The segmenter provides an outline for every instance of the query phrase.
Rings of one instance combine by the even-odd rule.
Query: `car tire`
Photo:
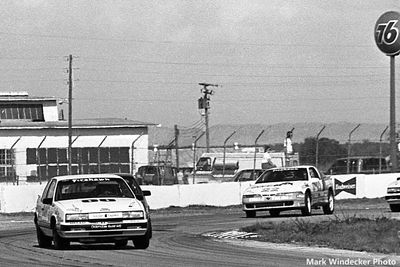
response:
[[[332,192],[333,191],[329,191],[328,196],[328,204],[327,204],[323,206],[323,210],[324,214],[328,215],[333,214],[334,210],[335,201],[334,196]]]
[[[310,216],[312,212],[311,209],[311,197],[309,192],[308,191],[305,195],[305,197],[304,202],[305,206],[301,211],[303,216]]]
[[[390,204],[390,208],[392,212],[400,212],[400,205],[398,204]]]
[[[53,240],[54,248],[57,250],[62,250],[68,247],[70,242],[60,236],[58,233],[58,232],[54,226],[53,231]]]
[[[47,248],[51,246],[52,242],[52,238],[45,235],[38,225],[36,221],[35,223],[36,231],[38,244],[40,248]]]
[[[149,234],[147,231],[146,234],[143,236],[133,238],[132,241],[136,249],[146,249],[148,248],[150,244],[150,239]]]
[[[272,218],[273,217],[279,217],[280,213],[280,210],[270,210],[269,212]]]
[[[245,211],[247,219],[248,218],[252,218],[256,217],[256,211],[252,210],[250,211]]]
[[[151,220],[149,217],[148,226],[148,231],[147,229],[149,238],[150,240],[152,237],[152,225]]]
[[[128,240],[119,240],[115,242],[115,247],[119,248],[123,248],[127,246],[128,242]]]

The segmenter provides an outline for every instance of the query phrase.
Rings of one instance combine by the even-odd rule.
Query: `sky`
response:
[[[73,118],[124,118],[170,126],[177,125],[183,127],[201,126],[204,119],[198,109],[197,100],[202,96],[200,83],[217,84],[210,101],[210,125],[223,124],[264,124],[310,122],[332,123],[337,122],[372,123],[389,123],[389,57],[383,54],[375,44],[373,31],[377,19],[386,11],[400,11],[400,1],[366,0],[301,0],[286,1],[245,0],[241,1],[225,0],[200,1],[156,0],[69,1],[19,0],[11,1],[1,0],[0,5],[0,91],[26,91],[32,96],[53,96],[64,100],[68,95],[67,55],[73,55]],[[396,57],[396,73],[399,77],[400,62]],[[397,115],[400,106],[397,102]],[[400,86],[397,78],[396,87]]]

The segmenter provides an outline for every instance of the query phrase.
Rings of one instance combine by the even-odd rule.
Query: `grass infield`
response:
[[[400,221],[382,216],[375,218],[368,218],[355,215],[349,216],[340,216],[336,215],[329,220],[318,222],[310,222],[302,218],[294,218],[281,223],[261,222],[242,228],[241,231],[259,233],[257,240],[262,241],[280,243],[295,243],[303,245],[335,248],[388,254],[400,254],[400,239],[399,235],[400,229]]]

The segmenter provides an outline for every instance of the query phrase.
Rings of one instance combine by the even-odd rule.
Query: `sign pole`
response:
[[[396,128],[395,89],[395,56],[400,55],[400,28],[399,30],[400,13],[393,11],[388,11],[381,15],[378,19],[375,25],[374,31],[374,35],[376,44],[381,51],[388,56],[390,56],[390,124],[389,122],[390,130],[390,150],[391,172],[395,172],[398,170],[398,166],[397,155],[398,149],[396,137]]]
[[[392,164],[391,168],[391,172],[396,172],[398,167],[397,156],[397,152],[396,131],[396,123],[395,96],[395,56],[391,54],[390,59],[390,142],[391,152],[390,156]]]

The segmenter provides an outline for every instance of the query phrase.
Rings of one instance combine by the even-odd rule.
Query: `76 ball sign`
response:
[[[384,53],[389,56],[394,56],[400,54],[400,33],[399,29],[400,25],[400,13],[393,11],[389,11],[380,16],[376,23],[374,33],[376,43],[379,49]]]

